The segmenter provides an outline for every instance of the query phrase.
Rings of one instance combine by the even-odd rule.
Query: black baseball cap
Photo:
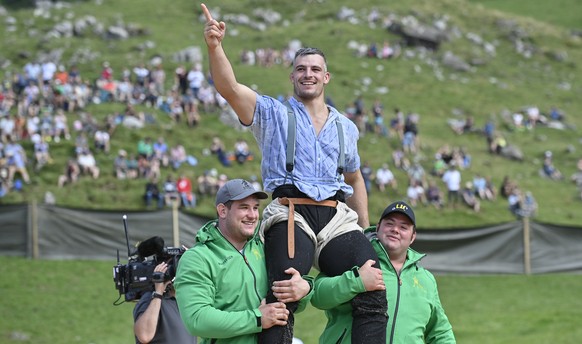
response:
[[[218,191],[216,195],[216,205],[220,204],[224,204],[228,202],[228,201],[241,200],[252,195],[256,195],[257,198],[262,199],[267,199],[268,195],[262,191],[258,191],[253,187],[251,183],[243,179],[232,179],[225,183]]]
[[[416,226],[415,221],[415,216],[414,212],[410,206],[406,203],[403,201],[396,201],[388,206],[383,212],[378,222],[381,222],[384,218],[393,213],[402,213],[408,217],[411,221],[414,226]]]

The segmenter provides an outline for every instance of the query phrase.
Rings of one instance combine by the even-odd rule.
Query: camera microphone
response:
[[[164,251],[164,239],[158,236],[154,236],[154,237],[147,239],[137,245],[137,254],[143,258],[148,257],[154,255],[162,255]]]

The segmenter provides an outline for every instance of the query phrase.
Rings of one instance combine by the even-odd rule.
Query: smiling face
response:
[[[217,205],[217,211],[219,218],[219,228],[222,234],[238,249],[242,249],[247,240],[254,234],[259,218],[259,201],[255,194],[243,199],[229,202],[230,206],[221,203]]]
[[[405,257],[407,250],[414,240],[416,235],[415,229],[410,218],[402,213],[391,213],[380,221],[380,222],[377,226],[377,236],[391,258],[396,257]]]
[[[330,75],[327,71],[326,63],[323,56],[316,54],[309,54],[297,56],[294,61],[293,71],[290,75],[290,79],[293,84],[294,89],[294,93],[299,100],[307,101],[322,97],[324,88],[328,83],[330,79]]]

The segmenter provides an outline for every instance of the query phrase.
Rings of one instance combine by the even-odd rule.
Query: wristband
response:
[[[261,316],[256,316],[257,323],[257,327],[262,327]]]
[[[356,265],[356,267],[354,267],[351,269],[355,277],[358,278],[359,276],[359,269]]]
[[[152,299],[152,300],[157,298],[158,299],[162,300],[163,298],[163,294],[161,294],[157,292],[153,292],[151,297]]]

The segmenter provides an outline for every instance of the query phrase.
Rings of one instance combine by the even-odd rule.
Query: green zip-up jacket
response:
[[[257,343],[257,334],[262,331],[259,308],[261,300],[267,295],[268,283],[264,254],[264,247],[258,235],[251,238],[240,253],[217,229],[217,221],[213,220],[204,225],[197,233],[195,245],[184,253],[179,261],[175,282],[176,296],[182,320],[190,334],[200,337],[202,343],[225,343],[248,344]],[[298,311],[304,309],[313,292],[300,301]]]
[[[370,227],[365,231],[379,257],[386,287],[388,306],[388,322],[386,342],[392,344],[437,343],[456,343],[452,328],[441,304],[434,275],[419,265],[419,261],[425,256],[409,248],[406,261],[399,276],[394,269],[384,248],[376,237],[376,227]],[[365,288],[361,279],[357,274],[357,266],[337,277],[328,277],[322,274],[318,275],[315,282],[315,291],[311,301],[314,306],[325,311],[328,322],[320,339],[320,343],[351,343],[352,309],[350,300],[359,293],[365,292]]]

